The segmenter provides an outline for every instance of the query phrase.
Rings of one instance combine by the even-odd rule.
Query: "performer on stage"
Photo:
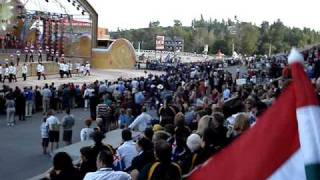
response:
[[[68,76],[71,77],[72,77],[72,66],[73,66],[71,62],[72,61],[69,61],[68,66]]]
[[[81,64],[80,69],[80,74],[82,77],[85,73],[85,65],[83,64]]]
[[[90,77],[90,65],[88,61],[87,62],[85,66],[85,76],[88,74]]]
[[[24,81],[26,81],[28,70],[28,66],[24,63],[21,70],[22,72],[22,76]]]
[[[28,56],[29,52],[27,45],[24,50],[25,54],[25,62],[29,61],[28,60]]]
[[[60,78],[63,78],[64,76],[64,63],[63,62],[59,62],[58,64],[59,66],[59,70]]]
[[[40,48],[38,51],[38,62],[42,62],[42,50]]]
[[[12,73],[12,77],[13,79],[11,80],[15,80],[16,83],[17,81],[17,76],[16,78],[17,71],[16,67],[12,61],[12,64],[11,65],[13,66]]]
[[[74,65],[76,65],[76,74],[79,75],[80,65],[80,63],[78,62]]]
[[[21,54],[19,50],[17,51],[16,52],[16,60],[17,66],[19,66],[20,58]]]
[[[13,79],[13,78],[14,74],[13,76],[14,72],[14,66],[13,62],[11,62],[8,68],[9,74],[9,83],[11,83]]]
[[[39,81],[42,75],[45,81],[46,80],[45,71],[45,69],[42,63],[38,63],[37,67],[37,71],[38,79]]]
[[[8,80],[10,84],[9,73],[9,68],[7,63],[5,66],[4,73],[3,84],[5,81],[5,79],[9,79]]]
[[[34,62],[33,55],[33,49],[30,49],[29,54],[29,62]]]
[[[63,70],[65,75],[66,75],[68,79],[69,75],[68,74],[69,68],[68,64],[64,61],[64,67],[63,65],[64,69]]]

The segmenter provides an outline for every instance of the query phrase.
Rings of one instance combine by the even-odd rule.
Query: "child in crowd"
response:
[[[85,123],[84,121],[86,127],[82,129],[81,128],[80,135],[81,141],[83,141],[91,139],[90,135],[93,133],[93,129],[91,128],[90,127],[92,123],[91,119],[87,119],[86,121],[85,119]]]
[[[46,119],[47,119],[46,113],[44,113],[43,121],[40,127],[42,142],[43,154],[47,154],[47,150],[49,142],[49,135],[48,137],[49,131],[49,127],[46,123]]]

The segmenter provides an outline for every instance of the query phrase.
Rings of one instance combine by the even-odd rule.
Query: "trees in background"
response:
[[[155,49],[155,37],[158,35],[162,35],[171,37],[176,36],[182,37],[184,40],[184,50],[188,52],[193,52],[202,53],[206,44],[209,46],[209,54],[216,54],[220,49],[223,54],[231,55],[233,48],[238,53],[249,55],[256,54],[268,54],[269,52],[276,53],[288,52],[292,46],[298,47],[302,47],[320,42],[320,33],[309,28],[302,29],[293,27],[293,28],[285,26],[281,20],[279,19],[271,24],[265,20],[262,24],[258,26],[254,24],[245,22],[240,22],[235,16],[235,20],[228,19],[227,21],[214,19],[205,20],[201,14],[200,19],[192,20],[191,26],[184,26],[180,20],[175,19],[172,26],[166,27],[162,27],[159,21],[150,22],[148,28],[124,30],[118,30],[110,33],[112,38],[118,38],[122,37],[131,41],[137,49],[139,42],[142,49]]]

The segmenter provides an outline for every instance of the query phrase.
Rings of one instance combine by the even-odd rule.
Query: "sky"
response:
[[[273,22],[279,19],[286,25],[292,27],[308,27],[320,31],[320,0],[304,0],[302,1],[294,0],[213,0],[88,0],[89,3],[95,8],[99,15],[99,27],[107,28],[111,31],[121,29],[143,28],[148,26],[149,22],[159,20],[161,26],[173,26],[173,20],[177,19],[181,21],[183,25],[187,26],[191,25],[192,19],[197,18],[199,19],[201,13],[206,20],[210,18],[219,20],[229,18],[233,19],[236,14],[237,18],[241,21],[251,22],[260,25],[262,21],[266,20],[270,22]]]

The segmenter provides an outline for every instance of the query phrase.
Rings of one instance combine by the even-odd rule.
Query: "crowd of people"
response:
[[[254,58],[242,64],[250,70],[243,72],[237,69],[235,73],[220,67],[213,62],[185,63],[178,63],[165,68],[166,73],[160,76],[148,74],[144,77],[125,79],[120,78],[116,81],[96,81],[92,84],[74,85],[73,83],[65,84],[56,87],[54,83],[40,87],[27,87],[22,90],[18,87],[14,90],[4,86],[1,97],[0,110],[7,112],[8,127],[15,124],[15,114],[19,116],[19,120],[25,120],[24,116],[31,116],[35,112],[44,112],[44,119],[41,125],[43,152],[47,154],[47,147],[50,142],[50,151],[58,147],[60,126],[63,128],[63,139],[67,145],[71,143],[72,129],[76,117],[70,113],[70,109],[78,107],[90,110],[90,119],[85,120],[85,127],[80,131],[81,140],[94,139],[94,146],[80,148],[81,160],[79,164],[74,165],[70,156],[64,152],[55,154],[53,160],[53,168],[48,172],[47,179],[152,179],[172,180],[179,179],[185,176],[233,141],[258,121],[259,117],[273,102],[290,81],[290,69],[285,62],[276,58],[267,60]],[[116,128],[121,128],[123,143],[116,148],[102,142],[105,133]],[[319,60],[307,60],[305,69],[310,72],[310,76],[316,87],[318,97],[320,97],[320,80],[318,70]],[[262,78],[267,79],[269,83],[259,83],[255,81],[256,71],[250,72],[254,68],[259,70],[267,69]],[[63,111],[67,112],[61,121],[53,113]],[[132,135],[133,130],[142,134],[137,137]],[[241,84],[237,83],[239,79],[246,79],[245,83]],[[95,121],[97,126],[91,129],[91,123]]]

